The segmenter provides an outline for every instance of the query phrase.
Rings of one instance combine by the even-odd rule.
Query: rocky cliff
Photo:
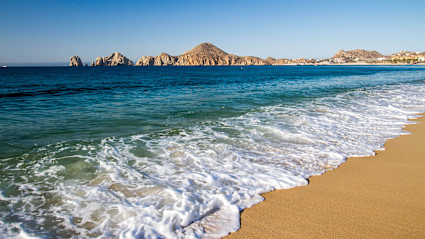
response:
[[[164,66],[175,65],[176,61],[177,61],[177,57],[171,56],[165,53],[161,53],[160,55],[155,57],[154,60],[154,65],[159,66]]]
[[[155,58],[151,56],[145,57],[147,56],[144,56],[142,57],[137,61],[136,66],[153,66],[155,61]]]
[[[171,56],[165,53],[155,57],[149,56],[148,57],[144,56],[139,59],[136,65],[139,66],[149,66],[153,65],[158,66],[167,66],[171,65],[178,66],[202,66],[225,65],[266,65],[267,63],[263,59],[256,57],[249,56],[243,57],[227,53],[213,45],[209,43],[203,43],[190,50],[185,52],[181,55],[177,56]]]
[[[70,63],[69,66],[81,66],[83,65],[81,60],[79,56],[78,55],[74,55],[76,56],[72,56],[70,59]]]
[[[95,61],[90,65],[97,66],[133,66],[133,62],[129,59],[120,53],[116,52],[107,57],[97,57]]]

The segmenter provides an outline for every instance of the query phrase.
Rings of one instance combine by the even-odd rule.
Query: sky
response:
[[[243,56],[251,55],[266,58],[270,56],[276,58],[330,58],[340,49],[348,50],[357,49],[376,50],[383,54],[389,54],[404,50],[425,52],[425,0],[365,0],[350,1],[346,0],[285,0],[275,1],[267,0],[187,1],[133,1],[85,0],[63,1],[0,0],[0,63],[7,61],[8,65],[43,64],[49,63],[62,64],[69,62],[70,56],[79,55],[84,63],[89,63],[99,56],[108,56],[114,52],[120,52],[135,62],[142,56],[150,55],[155,56],[163,52],[173,55],[179,55],[203,42],[210,42],[226,52]]]

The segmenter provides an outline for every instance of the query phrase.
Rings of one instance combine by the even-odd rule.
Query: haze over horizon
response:
[[[0,14],[0,63],[6,61],[11,65],[57,63],[66,62],[72,55],[79,55],[85,64],[100,56],[107,56],[114,52],[121,52],[135,62],[142,56],[150,55],[155,56],[163,52],[173,55],[179,55],[203,42],[210,42],[226,52],[242,56],[250,55],[265,58],[270,56],[276,58],[329,58],[340,49],[348,50],[357,49],[375,50],[383,54],[389,54],[404,50],[425,52],[423,41],[425,34],[421,23],[425,22],[425,1],[415,0],[401,1],[362,1],[350,2],[329,0],[320,2],[308,0],[302,1],[216,1],[212,3],[193,1],[163,1],[159,2],[137,1],[116,2],[112,1],[29,1],[21,2],[0,0],[1,7]]]

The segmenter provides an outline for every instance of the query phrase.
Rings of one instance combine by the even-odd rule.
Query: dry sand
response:
[[[404,129],[412,133],[388,141],[385,145],[386,151],[378,151],[376,156],[349,159],[337,169],[318,176],[311,177],[307,186],[284,190],[279,190],[264,194],[265,201],[243,211],[241,217],[241,229],[229,235],[228,238],[372,238],[425,238],[425,116],[416,120],[419,124],[409,125]]]

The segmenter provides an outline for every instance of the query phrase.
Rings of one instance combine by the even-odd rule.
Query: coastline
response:
[[[375,156],[350,158],[336,169],[329,171],[322,175],[311,177],[307,186],[284,190],[278,190],[263,194],[264,201],[244,210],[241,214],[241,228],[236,232],[230,234],[225,238],[395,238],[425,238],[425,173],[425,117],[422,113],[418,119],[412,120],[419,123],[407,125],[404,129],[412,134],[402,135],[385,143],[386,151],[378,151]]]
[[[156,56],[142,56],[135,63],[124,55],[118,52],[114,52],[109,56],[101,57],[97,57],[96,60],[91,61],[90,66],[219,66],[223,65],[227,66],[231,65],[236,66],[261,65],[345,65],[366,65],[370,64],[385,65],[401,64],[406,65],[411,65],[425,62],[425,53],[403,51],[389,55],[383,55],[376,51],[369,51],[362,49],[351,50],[349,51],[339,50],[333,57],[324,59],[316,59],[312,58],[308,59],[301,57],[297,59],[291,59],[285,58],[277,59],[269,56],[265,59],[254,56],[239,56],[234,54],[230,54],[210,43],[204,42],[187,51],[180,55],[170,55],[164,52]],[[84,66],[83,62],[77,54],[70,58],[69,66]],[[85,63],[85,67],[90,64]]]
[[[425,63],[417,63],[413,64],[403,63],[340,63],[336,64],[318,64],[321,65],[325,65],[336,66],[340,65],[345,66],[420,66],[418,65],[423,66],[425,65]]]
[[[214,66],[208,65],[191,65],[173,66],[169,65],[164,67],[195,67],[199,66],[210,67],[217,67],[224,66],[226,67],[231,66],[236,67],[259,66],[425,66],[425,63],[408,64],[406,63],[346,63],[324,64],[300,64],[293,63],[289,64],[281,64],[259,65],[212,65]],[[70,66],[65,63],[46,63],[40,64],[32,63],[24,64],[20,65],[16,63],[12,63],[5,68],[0,67],[0,69],[15,68],[22,68],[45,67],[62,67],[73,68],[73,66]],[[160,67],[158,66],[119,66],[122,67]],[[92,66],[80,66],[83,68],[89,68]]]

